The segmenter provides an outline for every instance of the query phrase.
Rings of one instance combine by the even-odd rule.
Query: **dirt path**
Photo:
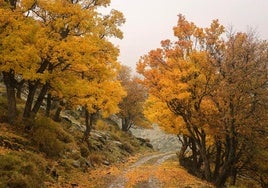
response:
[[[168,152],[166,153],[154,154],[147,156],[143,157],[136,162],[128,168],[122,172],[118,178],[108,187],[111,188],[122,188],[130,186],[136,186],[131,184],[133,184],[133,183],[138,185],[139,184],[143,184],[139,186],[146,187],[150,187],[155,188],[160,187],[160,182],[154,177],[149,174],[148,173],[148,177],[145,177],[145,180],[141,182],[139,181],[139,177],[130,184],[129,179],[130,179],[128,176],[135,172],[138,168],[142,168],[148,166],[148,165],[156,167],[157,166],[161,164],[168,159],[175,156],[176,154],[174,153]],[[137,179],[137,183],[136,181]]]
[[[117,177],[108,187],[111,188],[151,188],[180,187],[203,188],[213,187],[205,182],[200,180],[193,176],[187,173],[187,171],[181,167],[178,163],[175,152],[167,152],[165,153],[157,153],[148,155],[141,158],[121,172]]]

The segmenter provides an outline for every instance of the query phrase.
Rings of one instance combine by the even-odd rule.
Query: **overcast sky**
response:
[[[130,66],[135,71],[136,64],[139,59],[139,57],[160,46],[160,41],[166,39],[172,39],[173,33],[172,27],[177,23],[177,14],[183,14],[188,21],[193,21],[197,26],[208,27],[213,19],[219,19],[220,23],[226,26],[232,25],[236,31],[246,31],[250,28],[255,29],[261,39],[268,39],[268,0],[111,0],[111,7],[124,13],[126,20],[125,25],[121,28],[124,33],[124,38],[121,40],[112,40],[120,49],[119,61],[126,65]]]

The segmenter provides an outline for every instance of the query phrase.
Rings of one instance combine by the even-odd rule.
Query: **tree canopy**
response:
[[[182,145],[180,153],[180,161],[198,175],[220,187],[224,185],[230,176],[234,185],[237,174],[249,167],[254,155],[263,156],[268,145],[263,143],[267,138],[267,50],[268,45],[266,41],[258,40],[253,33],[245,33],[228,31],[215,19],[208,28],[198,27],[193,23],[186,20],[184,16],[179,15],[177,26],[173,28],[176,41],[165,40],[161,42],[161,48],[151,51],[140,59],[137,65],[137,71],[144,76],[141,80],[151,96],[146,112],[147,116],[152,117],[165,129],[175,131],[179,134]],[[253,149],[255,137],[261,138],[259,151],[260,155]],[[267,173],[261,172],[258,181],[267,185]],[[164,122],[163,114],[178,117]],[[188,147],[192,151],[191,156],[185,155]]]
[[[0,31],[0,69],[2,73],[7,90],[7,96],[9,104],[9,119],[11,123],[15,119],[17,115],[15,94],[19,92],[20,85],[27,88],[25,105],[23,115],[24,118],[30,118],[38,112],[44,100],[47,99],[47,114],[49,117],[51,105],[51,101],[60,101],[60,110],[67,104],[74,107],[79,106],[84,106],[88,114],[98,113],[107,116],[118,111],[118,104],[125,93],[119,82],[116,78],[121,65],[117,61],[119,50],[109,41],[110,37],[122,38],[123,34],[119,28],[125,21],[122,13],[116,10],[112,10],[109,14],[105,15],[98,12],[98,7],[106,7],[110,5],[110,0],[58,0],[54,1],[38,0],[11,0],[9,1],[3,1],[0,5],[0,13],[6,16],[1,16]]]
[[[132,76],[130,67],[124,66],[123,65],[118,75],[118,79],[121,83],[126,92],[126,96],[123,99],[119,104],[120,111],[117,114],[120,119],[121,117],[122,123],[122,130],[124,131],[128,131],[133,125],[138,126],[149,127],[148,121],[145,118],[143,113],[144,105],[145,101],[147,97],[147,92],[145,88],[139,83],[137,78]]]

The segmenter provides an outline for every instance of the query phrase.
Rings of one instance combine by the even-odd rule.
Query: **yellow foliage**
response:
[[[22,15],[17,12],[13,12],[8,9],[0,9],[0,14],[5,16],[1,16],[0,21],[0,37],[1,41],[0,52],[0,71],[9,71],[10,69],[14,70],[17,74],[25,76],[28,79],[36,79],[40,76],[35,75],[36,67],[41,60],[39,56],[38,51],[35,46],[36,39],[36,35],[38,32],[39,26],[30,18],[26,18]]]
[[[179,134],[182,133],[184,126],[185,126],[183,121],[182,118],[175,115],[168,109],[167,105],[155,97],[151,95],[149,95],[149,97],[146,102],[145,105],[144,110],[144,114],[147,119],[153,123],[157,123],[160,127],[160,128],[169,133],[175,134]]]

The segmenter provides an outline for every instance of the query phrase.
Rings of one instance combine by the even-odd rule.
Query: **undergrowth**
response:
[[[0,155],[0,187],[17,188],[29,188],[44,187],[44,179],[46,179],[45,169],[46,163],[46,162],[43,158],[36,154],[28,152],[17,152],[13,151],[5,155]]]
[[[18,101],[18,118],[14,121],[14,125],[7,124],[7,102],[4,96],[0,96],[0,187],[14,188],[71,187],[74,183],[89,187],[92,185],[88,178],[88,172],[98,168],[107,167],[115,163],[121,163],[127,160],[128,157],[146,148],[142,148],[138,140],[129,134],[122,132],[116,124],[111,124],[104,119],[99,120],[95,127],[94,134],[92,134],[87,142],[81,143],[83,132],[69,122],[62,121],[61,123],[56,122],[40,113],[33,119],[26,119],[22,118],[23,106],[23,101]]]

